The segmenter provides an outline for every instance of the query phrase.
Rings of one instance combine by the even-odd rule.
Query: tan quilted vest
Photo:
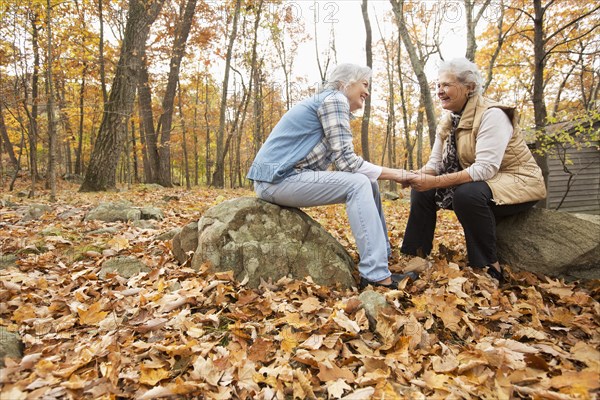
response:
[[[475,162],[475,153],[477,136],[483,113],[488,109],[494,107],[502,109],[511,120],[514,130],[513,134],[509,142],[498,172],[494,177],[486,181],[492,190],[494,202],[499,205],[510,204],[515,204],[542,199],[546,197],[546,191],[541,170],[536,163],[531,152],[528,147],[518,126],[518,115],[515,109],[501,104],[481,96],[476,96],[468,100],[456,131],[457,145],[457,151],[461,167],[465,169]],[[451,130],[451,119],[449,113],[443,116],[438,127],[441,139],[445,142]]]

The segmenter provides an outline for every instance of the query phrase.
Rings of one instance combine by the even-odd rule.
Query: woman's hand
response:
[[[417,191],[421,192],[437,188],[437,184],[440,177],[424,173],[410,173],[410,177],[408,183],[411,187]]]
[[[403,188],[405,188],[409,186],[409,182],[411,178],[415,175],[413,172],[402,169],[393,169],[394,175],[392,179],[397,182],[401,184]]]
[[[402,184],[403,187],[409,187],[409,179],[414,175],[413,173],[403,169],[398,169],[392,168],[382,167],[382,172],[378,179],[392,180]]]
[[[446,188],[460,185],[465,183],[472,182],[472,179],[466,170],[462,170],[454,173],[439,175],[432,175],[425,173],[411,174],[411,177],[408,182],[412,188],[420,192],[440,188]]]

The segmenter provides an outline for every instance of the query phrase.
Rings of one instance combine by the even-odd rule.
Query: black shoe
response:
[[[497,280],[501,286],[505,281],[503,270],[501,266],[500,265],[499,270],[494,267],[493,265],[490,265],[483,268],[484,273],[485,272],[491,277]]]
[[[362,290],[366,288],[366,287],[370,285],[374,287],[382,287],[390,289],[395,289],[395,290],[399,289],[399,285],[404,279],[408,277],[412,281],[416,280],[419,276],[418,273],[412,271],[407,273],[402,274],[394,273],[391,276],[392,282],[389,284],[383,284],[376,282],[371,281],[366,279],[362,277],[360,278],[359,289]]]

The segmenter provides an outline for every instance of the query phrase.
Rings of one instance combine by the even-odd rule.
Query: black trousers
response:
[[[483,182],[469,182],[456,187],[453,199],[453,209],[464,230],[469,263],[472,267],[481,268],[494,263],[498,261],[496,249],[496,218],[517,214],[534,206],[538,201],[509,205],[495,205],[492,200],[492,193],[487,183]],[[411,190],[411,202],[410,213],[401,250],[404,254],[420,256],[428,256],[432,249],[436,220],[437,207],[435,203],[435,189],[423,192]]]

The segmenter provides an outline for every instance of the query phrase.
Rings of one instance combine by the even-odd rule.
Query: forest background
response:
[[[30,195],[34,195],[36,183],[42,178],[54,198],[57,177],[82,178],[81,191],[107,190],[123,183],[140,182],[191,186],[203,184],[231,188],[250,185],[244,177],[258,149],[282,114],[299,100],[312,94],[337,62],[349,61],[373,66],[373,94],[365,106],[363,117],[353,121],[356,151],[369,161],[393,167],[418,168],[427,158],[441,110],[434,101],[433,83],[436,64],[445,58],[464,55],[478,64],[484,74],[486,96],[516,105],[521,114],[521,122],[540,151],[538,161],[544,169],[543,151],[568,137],[547,138],[544,126],[557,121],[597,118],[600,77],[599,3],[574,0],[320,1],[263,1],[141,0],[65,1],[46,0],[40,1],[5,1],[0,9],[0,129],[1,139],[0,181],[11,189],[19,176],[31,178]],[[348,8],[362,13],[362,25],[347,25]],[[338,49],[356,48],[354,59],[338,59]],[[364,31],[365,43],[353,40],[355,31]]]

